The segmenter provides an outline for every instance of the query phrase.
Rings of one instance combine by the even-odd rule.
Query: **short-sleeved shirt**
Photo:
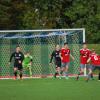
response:
[[[68,62],[66,63],[70,62],[70,49],[68,49],[62,48],[61,51],[62,62],[64,63]]]
[[[88,49],[80,49],[80,63],[83,64],[87,64],[87,61],[90,55],[91,51]]]
[[[24,64],[28,64],[32,61],[33,57],[31,56],[26,56],[25,54],[23,62]]]
[[[91,64],[95,66],[100,66],[100,55],[95,54],[97,53],[92,53],[89,58],[91,59]]]
[[[52,62],[53,56],[54,58],[55,63],[56,62],[60,62],[61,61],[60,54],[60,50],[56,51],[58,50],[54,50],[51,55],[50,64]]]

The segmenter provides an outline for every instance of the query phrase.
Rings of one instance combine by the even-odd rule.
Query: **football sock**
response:
[[[15,71],[14,74],[15,77],[17,77],[17,71]]]
[[[20,80],[22,77],[22,72],[20,72]]]
[[[98,80],[100,80],[100,73],[99,71]]]

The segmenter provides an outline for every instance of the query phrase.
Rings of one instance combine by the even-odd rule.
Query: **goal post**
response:
[[[3,77],[13,76],[13,65],[12,63],[10,67],[8,64],[11,53],[15,51],[16,46],[19,45],[21,48],[23,53],[27,52],[25,51],[30,51],[30,52],[33,57],[33,61],[32,70],[33,76],[50,75],[52,75],[55,71],[55,66],[53,63],[51,66],[49,65],[50,55],[55,48],[55,45],[58,44],[62,47],[65,41],[66,42],[67,42],[71,50],[72,55],[75,57],[75,62],[71,61],[70,66],[71,66],[69,71],[71,75],[72,74],[76,74],[78,73],[79,63],[79,55],[80,57],[79,51],[83,42],[85,42],[85,30],[84,28],[81,28],[77,29],[55,29],[31,30],[4,30],[0,31],[0,76]],[[24,71],[24,75],[26,76],[28,75],[26,71]]]

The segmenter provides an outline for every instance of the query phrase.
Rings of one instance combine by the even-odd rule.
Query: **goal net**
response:
[[[32,72],[33,76],[50,75],[52,75],[55,71],[55,66],[54,64],[50,65],[49,66],[50,56],[52,52],[55,48],[55,45],[58,44],[62,47],[65,41],[66,42],[67,42],[71,50],[71,54],[75,57],[75,61],[71,61],[70,66],[69,72],[70,74],[74,74],[78,73],[79,63],[79,50],[81,47],[81,45],[84,41],[85,43],[85,29],[81,28],[82,29],[58,29],[40,30],[12,30],[0,31],[0,77],[9,77],[13,76],[13,62],[9,67],[9,64],[8,63],[12,52],[14,52],[17,45],[19,45],[20,46],[23,53],[27,52],[25,51],[30,51],[30,52],[33,57]],[[24,69],[24,76],[28,76],[28,74]]]

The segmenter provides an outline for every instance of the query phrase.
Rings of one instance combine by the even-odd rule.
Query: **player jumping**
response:
[[[93,49],[91,54],[88,60],[87,61],[88,64],[91,60],[91,65],[92,71],[96,70],[97,68],[99,70],[98,79],[100,82],[100,55],[96,54],[95,50]],[[87,78],[87,82],[89,80],[91,76]],[[92,72],[91,73],[92,75]]]
[[[56,71],[54,75],[55,79],[58,74],[60,75],[58,76],[62,76],[60,74],[61,63],[60,52],[60,46],[58,45],[56,45],[56,49],[52,52],[51,56],[50,63],[52,63],[53,56],[54,58],[54,62],[56,66]]]
[[[20,79],[22,79],[22,71],[23,69],[22,64],[24,57],[23,53],[21,51],[20,47],[18,46],[17,45],[16,50],[14,53],[13,52],[10,58],[10,63],[11,63],[13,56],[14,58],[14,79],[17,79],[17,71],[21,72],[20,73]]]
[[[87,47],[86,43],[83,43],[83,47],[84,48],[80,49],[80,71],[77,76],[76,79],[77,81],[79,79],[79,75],[85,74],[84,73],[85,68],[88,68],[89,72],[88,74],[90,77],[91,72],[91,68],[89,68],[89,64],[88,66],[87,61],[89,57],[91,52]]]
[[[30,77],[32,77],[32,61],[33,59],[31,55],[30,56],[30,52],[26,52],[26,54],[24,56],[23,65],[24,69],[29,70]]]
[[[61,55],[62,65],[61,73],[62,75],[64,71],[66,77],[64,78],[69,79],[68,74],[69,65],[70,61],[70,57],[71,57],[73,61],[74,59],[75,58],[71,55],[70,50],[66,42],[65,44],[64,42],[64,46],[61,50],[61,54],[59,55]]]

